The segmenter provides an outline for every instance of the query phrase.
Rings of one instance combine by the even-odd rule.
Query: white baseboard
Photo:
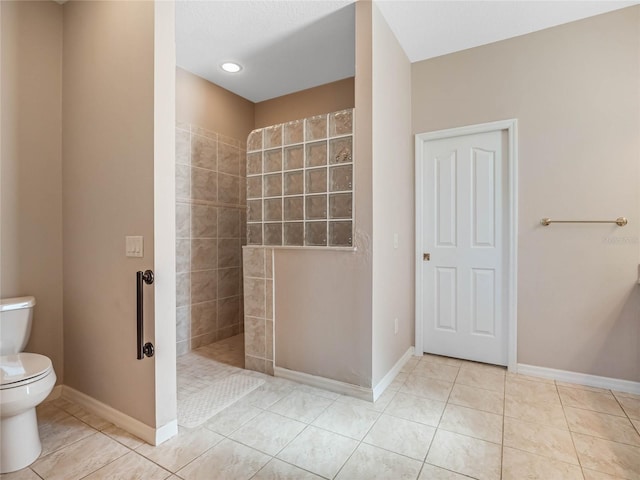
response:
[[[371,388],[363,387],[322,377],[295,371],[279,367],[274,367],[274,376],[283,378],[330,391],[368,401],[373,401],[373,391]]]
[[[168,440],[178,434],[178,426],[177,419],[176,419],[160,427],[155,429],[155,443],[152,445],[159,445],[164,442]]]
[[[568,371],[523,364],[518,364],[517,373],[571,383],[629,393],[640,394],[640,382],[637,382],[613,378]]]
[[[393,381],[398,374],[409,359],[413,356],[415,351],[415,347],[411,346],[396,363],[392,368],[381,380],[373,389],[373,401],[376,401],[385,390]]]
[[[145,441],[152,445],[158,445],[170,438],[178,433],[177,420],[171,422],[158,428],[151,427],[91,397],[68,386],[62,387],[62,398],[66,399],[75,403],[91,413],[97,415]]]

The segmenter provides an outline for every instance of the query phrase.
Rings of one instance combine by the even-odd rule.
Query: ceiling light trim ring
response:
[[[220,66],[220,68],[224,71],[228,73],[237,73],[241,71],[243,69],[241,65],[235,62],[223,62]]]

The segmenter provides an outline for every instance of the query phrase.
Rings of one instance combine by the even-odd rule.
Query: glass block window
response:
[[[347,247],[353,246],[353,176],[354,172],[353,135],[354,110],[350,109],[254,130],[247,139],[247,244],[252,245],[282,246]]]

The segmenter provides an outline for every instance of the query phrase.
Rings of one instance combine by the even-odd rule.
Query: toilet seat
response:
[[[43,355],[23,352],[13,355],[0,356],[0,390],[20,387],[35,382],[48,375],[52,370],[52,364],[50,359]]]

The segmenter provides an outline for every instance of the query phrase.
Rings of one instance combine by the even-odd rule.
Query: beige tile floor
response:
[[[265,384],[196,429],[181,429],[178,436],[157,447],[149,446],[116,427],[61,399],[42,405],[38,410],[44,453],[29,469],[1,477],[8,480],[55,479],[257,479],[414,479],[425,480],[504,479],[585,480],[640,479],[640,396],[584,387],[506,373],[502,368],[427,355],[412,358],[377,403],[370,403],[277,378],[241,371],[265,379]],[[213,361],[211,348],[197,351],[205,377],[239,370]]]

